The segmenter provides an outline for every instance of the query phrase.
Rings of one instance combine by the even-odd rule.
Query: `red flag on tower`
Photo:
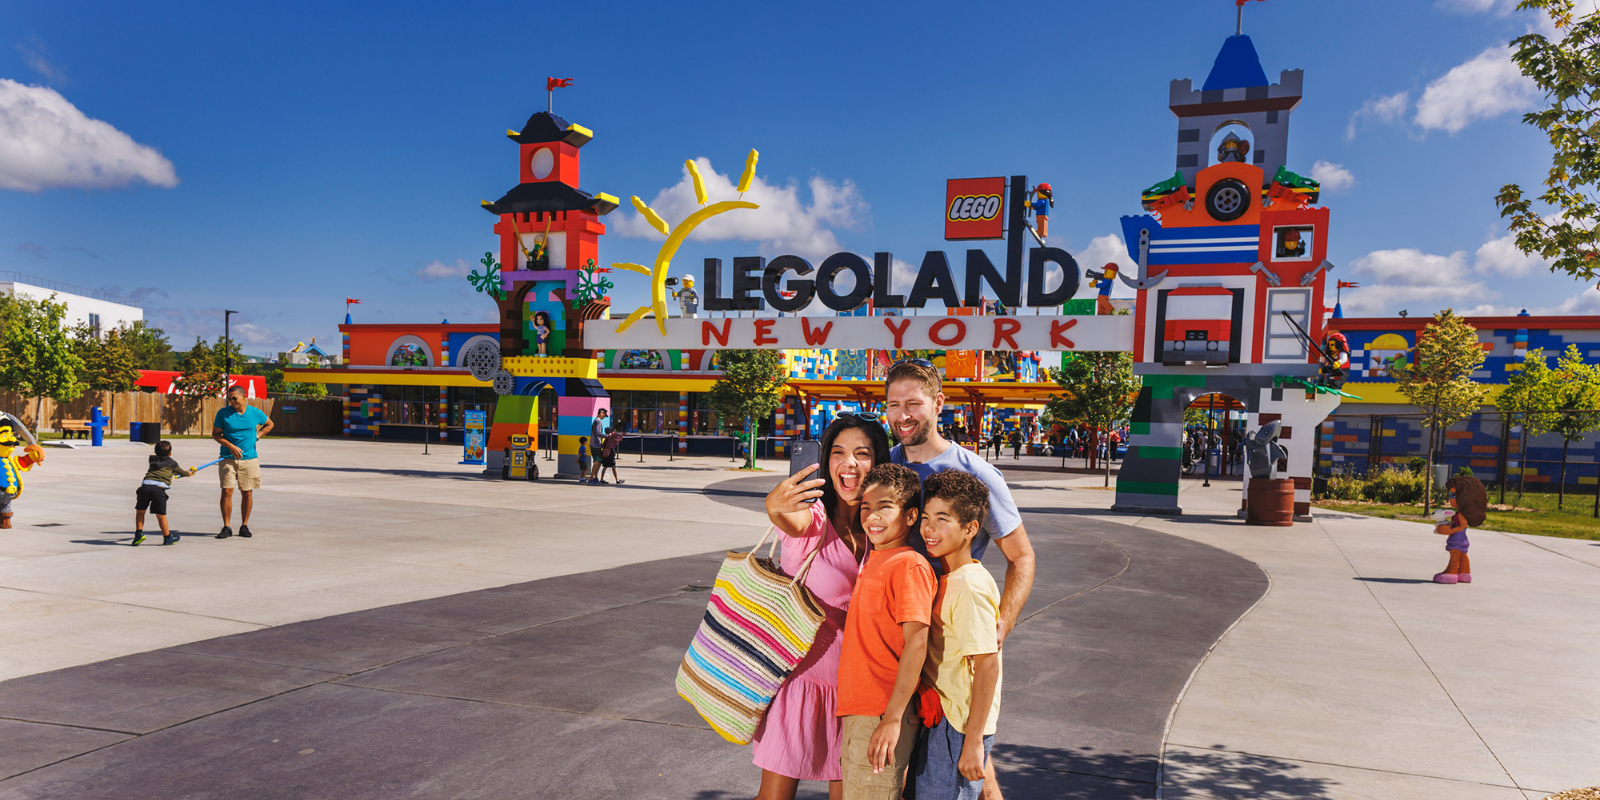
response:
[[[349,298],[347,296],[346,303],[347,305],[356,304],[360,304],[362,300]]]
[[[1243,7],[1249,0],[1236,0],[1236,6]]]
[[[1344,288],[1359,288],[1359,282],[1347,281],[1339,280],[1341,281],[1337,281],[1337,288],[1341,289]]]
[[[570,87],[573,83],[573,79],[569,78],[563,78],[547,77],[547,91],[552,91],[556,88]]]

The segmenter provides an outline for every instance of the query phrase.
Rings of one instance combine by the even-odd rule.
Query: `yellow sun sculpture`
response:
[[[704,184],[694,161],[688,160],[686,166],[693,180],[697,202],[703,207],[669,230],[665,221],[636,195],[631,198],[633,206],[649,224],[668,237],[657,253],[652,269],[638,264],[615,262],[611,266],[651,277],[651,305],[640,307],[629,315],[618,327],[618,333],[624,332],[645,315],[654,312],[656,324],[662,335],[666,335],[665,321],[668,316],[666,301],[666,281],[671,260],[685,238],[700,224],[711,217],[736,209],[758,209],[759,205],[739,200],[718,202],[708,206]],[[750,187],[759,153],[753,148],[748,155],[745,168],[737,188],[741,196]]]

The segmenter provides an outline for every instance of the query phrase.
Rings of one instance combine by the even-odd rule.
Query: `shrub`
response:
[[[1419,456],[1414,456],[1409,459],[1407,463],[1407,469],[1414,474],[1421,475],[1427,470],[1427,462],[1426,458]]]
[[[1325,495],[1328,499],[1347,501],[1357,501],[1365,499],[1365,490],[1366,482],[1364,478],[1344,472],[1331,475],[1325,485]]]
[[[1420,470],[1386,468],[1377,470],[1368,477],[1363,493],[1366,499],[1383,504],[1408,504],[1419,503],[1424,498],[1425,478]]]
[[[1455,474],[1461,477],[1473,477],[1473,473],[1470,467],[1463,466],[1458,468]]]

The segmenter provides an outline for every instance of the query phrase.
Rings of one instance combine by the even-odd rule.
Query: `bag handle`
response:
[[[817,545],[802,562],[791,581],[791,586],[800,582],[804,577],[813,561],[820,552],[825,543],[825,535],[820,537]],[[771,535],[777,530],[775,526],[769,526],[762,537],[751,551],[752,556],[758,553],[762,545],[768,543],[769,537],[771,541],[768,547],[767,560],[774,560],[776,556],[776,550],[779,539]]]

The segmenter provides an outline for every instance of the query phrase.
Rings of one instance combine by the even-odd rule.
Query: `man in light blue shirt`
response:
[[[242,493],[240,537],[252,538],[248,525],[253,505],[253,491],[261,486],[258,454],[256,448],[258,440],[274,427],[267,414],[247,403],[245,388],[235,385],[227,391],[227,405],[215,415],[212,438],[221,445],[219,472],[221,483],[221,509],[224,525],[216,538],[225,539],[234,535],[230,526],[233,490],[237,487]]]

